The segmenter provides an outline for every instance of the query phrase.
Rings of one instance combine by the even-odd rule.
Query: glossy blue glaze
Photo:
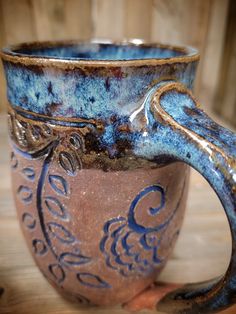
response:
[[[108,118],[113,115],[128,116],[132,113],[152,85],[156,82],[166,77],[175,79],[192,88],[196,67],[196,63],[184,64],[178,66],[152,67],[147,66],[135,69],[129,68],[118,68],[105,71],[105,76],[100,69],[88,75],[79,69],[66,73],[60,69],[43,68],[41,73],[37,73],[30,68],[18,66],[5,62],[5,68],[8,87],[7,95],[11,104],[33,112],[53,116],[93,118]]]
[[[54,116],[108,119],[113,115],[121,117],[129,116],[142,101],[149,89],[163,79],[173,79],[181,82],[191,89],[195,75],[197,63],[196,61],[188,62],[177,62],[168,64],[168,58],[176,56],[182,56],[184,52],[178,52],[172,49],[143,47],[135,46],[103,45],[91,44],[86,46],[86,45],[63,47],[27,50],[22,48],[16,51],[19,53],[24,53],[29,56],[34,55],[45,57],[47,56],[57,58],[74,56],[76,51],[87,51],[87,59],[92,60],[95,58],[103,60],[111,59],[134,60],[137,58],[166,58],[167,62],[165,65],[141,65],[125,66],[113,65],[112,67],[102,66],[97,66],[93,67],[80,65],[76,66],[72,69],[62,69],[59,67],[53,67],[46,63],[42,66],[37,66],[36,62],[34,66],[29,65],[4,61],[4,65],[8,87],[7,92],[8,98],[11,104],[26,110],[55,117]],[[83,58],[77,56],[75,60],[83,60]]]

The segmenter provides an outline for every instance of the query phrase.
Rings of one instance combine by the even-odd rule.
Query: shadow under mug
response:
[[[154,282],[169,257],[179,233],[184,215],[190,166],[200,172],[208,181],[220,199],[229,220],[233,243],[231,260],[227,272],[222,278],[198,285],[187,285],[166,294],[157,305],[158,310],[173,313],[202,313],[213,312],[224,308],[235,302],[236,290],[236,136],[232,132],[220,126],[209,118],[200,107],[191,92],[199,56],[193,48],[141,43],[137,40],[123,43],[82,42],[30,43],[3,49],[1,53],[6,76],[9,105],[9,127],[12,147],[11,160],[13,190],[19,219],[29,248],[39,268],[52,285],[63,294],[85,304],[108,305],[127,302]]]

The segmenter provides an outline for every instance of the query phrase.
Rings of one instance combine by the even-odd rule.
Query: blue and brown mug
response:
[[[28,246],[39,268],[52,285],[64,295],[85,304],[108,305],[127,302],[153,283],[165,264],[172,251],[180,230],[185,210],[190,166],[200,172],[208,181],[220,199],[229,220],[233,243],[231,260],[227,272],[222,278],[201,285],[187,285],[166,294],[157,305],[159,310],[171,313],[203,313],[219,311],[236,301],[236,135],[211,120],[200,107],[191,92],[199,57],[198,53],[192,48],[142,43],[138,41],[116,43],[84,42],[29,43],[3,49],[1,53],[6,76],[9,105],[9,126],[11,141],[11,161],[13,190],[19,218]]]

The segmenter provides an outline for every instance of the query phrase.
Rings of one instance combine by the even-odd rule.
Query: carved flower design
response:
[[[179,232],[174,228],[168,228],[174,217],[179,207],[185,186],[184,183],[179,200],[173,211],[163,220],[155,225],[142,225],[136,218],[136,210],[142,199],[153,193],[157,194],[159,202],[155,208],[142,208],[147,212],[149,216],[154,216],[159,215],[165,211],[165,193],[163,188],[159,185],[150,186],[141,191],[134,199],[131,203],[127,218],[121,217],[114,218],[108,221],[104,226],[104,235],[100,243],[100,249],[105,257],[106,265],[111,268],[118,271],[124,276],[136,275],[138,274],[152,272],[154,268],[161,267],[166,260],[167,257]]]

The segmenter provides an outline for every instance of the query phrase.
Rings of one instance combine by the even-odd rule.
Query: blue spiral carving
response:
[[[148,212],[152,215],[156,215],[165,205],[165,195],[163,187],[159,185],[152,185],[154,186],[149,186],[147,187],[138,194],[134,199],[131,204],[128,215],[128,222],[129,228],[133,230],[137,233],[145,233],[153,231],[157,231],[162,227],[158,226],[155,228],[149,228],[141,225],[137,223],[134,216],[135,216],[135,209],[137,205],[143,197],[152,192],[159,192],[161,199],[160,203],[157,207],[153,208],[149,208]]]
[[[150,207],[147,211],[150,216],[155,216],[165,209],[166,200],[165,199],[165,191],[163,187],[159,185],[148,186],[139,193],[132,201],[128,213],[127,218],[121,217],[113,218],[106,222],[103,229],[104,235],[100,243],[100,249],[105,257],[106,265],[111,268],[118,271],[122,276],[129,276],[135,273],[135,275],[152,271],[154,267],[160,266],[164,262],[165,258],[159,254],[160,245],[166,230],[178,209],[182,199],[185,188],[185,184],[184,182],[181,192],[181,194],[176,206],[170,215],[161,223],[153,227],[151,226],[145,226],[137,222],[135,215],[137,207],[142,199],[151,193],[158,193],[160,198],[159,203],[154,208]],[[178,229],[174,234],[173,239],[169,239],[171,244],[178,233]]]

